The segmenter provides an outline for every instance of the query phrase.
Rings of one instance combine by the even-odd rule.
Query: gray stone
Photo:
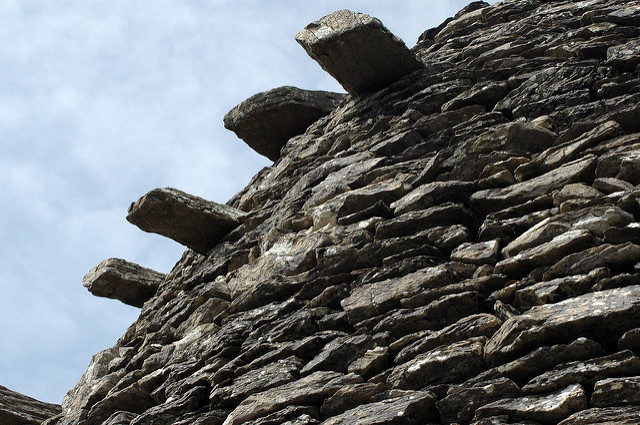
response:
[[[608,356],[587,360],[558,365],[553,369],[533,379],[523,387],[523,392],[531,394],[550,392],[574,383],[579,383],[586,387],[591,387],[599,380],[612,377],[640,375],[640,359],[630,352],[625,350]]]
[[[436,384],[461,382],[483,371],[486,367],[482,355],[482,351],[486,338],[481,336],[437,348],[426,353],[419,355],[414,359],[395,367],[387,380],[389,386],[393,388],[408,389],[417,389]]]
[[[591,399],[590,405],[594,407],[602,407],[628,405],[629,404],[636,405],[640,405],[640,376],[631,376],[629,377],[621,377],[604,379],[595,383]]]
[[[289,86],[284,86],[254,95],[236,106],[224,116],[224,127],[233,132],[256,152],[274,161],[279,158],[281,149],[291,137],[304,133],[309,126],[320,118],[330,113],[346,96],[342,94],[320,91],[311,91]]]
[[[140,307],[155,294],[159,286],[165,279],[166,275],[122,259],[112,258],[103,261],[87,273],[83,278],[83,284],[93,295],[120,300],[125,304]]]
[[[131,205],[126,219],[146,232],[157,233],[170,238],[188,247],[201,254],[205,254],[214,247],[232,230],[240,224],[247,214],[229,206],[205,200],[172,188],[153,189]]]
[[[223,425],[238,425],[250,420],[267,415],[288,406],[299,405],[313,405],[329,397],[345,385],[362,382],[362,378],[353,374],[345,375],[335,372],[317,372],[293,382],[252,395],[241,402],[230,414],[225,421]]]
[[[623,407],[593,408],[583,410],[572,415],[557,425],[637,425],[640,414],[640,407],[636,406],[627,406]]]
[[[506,378],[498,378],[498,379],[468,386],[463,384],[451,386],[447,393],[446,397],[436,403],[442,419],[445,424],[466,424],[470,423],[474,416],[477,408],[502,399],[516,397],[520,395],[520,389],[514,382]]]
[[[61,406],[55,404],[42,402],[32,398],[10,390],[0,385],[0,423],[3,425],[39,425],[44,421],[61,413]]]
[[[322,422],[322,425],[418,425],[425,424],[429,421],[437,419],[437,413],[434,407],[436,398],[431,392],[409,392],[405,395],[377,402],[362,405]]]
[[[491,241],[472,243],[466,243],[461,245],[451,253],[451,260],[466,263],[478,265],[488,264],[492,265],[496,263],[499,251],[499,247],[500,241],[496,239]],[[496,273],[503,273],[500,271],[496,271]]]
[[[583,388],[579,385],[572,385],[551,394],[542,396],[533,396],[517,398],[509,398],[490,403],[479,408],[476,412],[476,419],[502,415],[508,416],[509,420],[533,420],[545,423],[556,423],[566,418],[575,412],[583,410],[587,408],[587,399]]]
[[[640,312],[640,286],[632,286],[624,288],[614,289],[587,294],[556,303],[533,307],[526,314],[507,320],[500,329],[485,345],[485,357],[490,365],[497,365],[529,351],[540,345],[565,342],[567,338],[587,337],[594,336],[607,343],[615,342],[623,333],[637,326],[637,316]]]
[[[297,42],[301,44],[310,56],[319,63],[321,67],[331,75],[350,93],[355,95],[381,89],[396,81],[402,77],[421,68],[421,64],[402,42],[384,27],[380,21],[365,14],[352,12],[347,10],[340,10],[322,18],[318,21],[310,24],[295,36]]]

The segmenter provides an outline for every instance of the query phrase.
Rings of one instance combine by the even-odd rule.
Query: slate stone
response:
[[[299,405],[312,405],[329,397],[345,385],[362,382],[362,378],[353,374],[345,375],[335,372],[315,372],[296,381],[252,395],[241,402],[230,414],[225,421],[223,425],[237,425],[256,418],[267,415],[288,406]]]
[[[356,95],[381,89],[396,81],[402,77],[421,68],[421,64],[402,42],[383,26],[379,20],[362,13],[356,13],[346,10],[340,10],[322,18],[318,21],[311,23],[294,38],[322,68],[331,75],[350,93]]]
[[[567,256],[547,270],[542,277],[546,280],[548,280],[560,277],[587,273],[592,270],[599,267],[608,267],[615,270],[622,270],[631,267],[640,261],[640,246],[629,242],[628,243],[617,245],[605,244],[573,254]]]
[[[435,420],[438,417],[434,405],[436,398],[431,392],[408,392],[406,395],[372,403],[362,405],[322,422],[322,425],[396,425],[404,424],[409,425],[416,425],[428,423],[427,421]]]
[[[633,425],[637,424],[638,418],[640,415],[640,407],[634,406],[624,406],[626,407],[592,408],[583,410],[572,415],[561,422],[557,425],[595,425],[600,424]]]
[[[426,353],[419,355],[406,363],[396,366],[389,376],[387,382],[390,387],[402,389],[417,389],[436,384],[460,382],[477,374],[486,368],[482,355],[482,351],[486,337],[477,337],[437,348]]]
[[[379,401],[384,397],[383,391],[385,390],[385,385],[381,383],[362,383],[358,384],[347,385],[341,388],[324,402],[321,407],[321,413],[326,417],[336,416],[346,411],[361,405]]]
[[[500,240],[494,240],[483,242],[462,244],[451,253],[451,260],[466,263],[479,265],[488,264],[492,265],[496,263],[498,257]],[[497,273],[501,273],[499,270]]]
[[[170,238],[188,247],[201,254],[205,254],[214,247],[232,230],[240,224],[247,214],[229,206],[205,200],[172,188],[153,189],[131,205],[126,220],[147,232],[157,233]]]
[[[589,180],[595,171],[596,161],[594,157],[587,157],[565,164],[558,168],[538,177],[500,189],[489,189],[478,191],[471,196],[471,202],[479,209],[483,211],[491,212],[521,203],[532,198],[545,194],[571,183]]]
[[[556,423],[566,418],[575,412],[583,410],[587,408],[587,399],[583,388],[579,385],[570,385],[568,387],[547,395],[516,398],[509,398],[493,402],[483,406],[477,409],[475,418],[479,419],[493,416],[504,415],[508,416],[509,420],[534,420],[544,423]]]
[[[565,342],[568,337],[593,336],[604,342],[613,342],[628,330],[634,328],[637,316],[640,312],[640,286],[631,286],[626,288],[614,289],[587,294],[556,303],[533,307],[527,314],[507,320],[500,329],[485,345],[485,357],[490,365],[496,365],[525,353],[538,346],[553,343]]]
[[[640,376],[632,376],[630,377],[621,377],[604,379],[596,382],[594,386],[594,390],[591,396],[590,405],[594,407],[602,407],[628,405],[640,405]]]
[[[629,351],[623,351],[608,356],[582,361],[559,365],[552,370],[545,373],[533,379],[522,388],[524,392],[529,394],[550,392],[563,387],[571,383],[577,383],[581,384],[586,388],[593,386],[596,381],[606,378],[622,376],[629,376],[640,375],[640,359]]]
[[[480,384],[470,386],[462,385],[457,385],[451,386],[447,393],[447,396],[436,403],[442,419],[445,424],[469,424],[473,419],[476,409],[487,404],[506,398],[513,398],[520,395],[520,389],[514,382],[506,378],[500,378],[495,380],[483,382]]]
[[[0,386],[0,422],[4,425],[38,425],[44,421],[61,413],[61,406],[55,404],[42,402],[32,398],[10,390],[6,387]]]
[[[330,113],[346,96],[342,94],[322,91],[311,91],[289,86],[285,86],[256,94],[236,106],[224,116],[224,124],[225,128],[232,131],[256,152],[275,162],[279,157],[281,149],[291,137],[304,133],[309,126],[320,118]]]
[[[83,277],[83,284],[93,295],[120,300],[125,304],[140,307],[155,294],[159,286],[165,280],[166,275],[122,259],[111,258],[101,262]]]

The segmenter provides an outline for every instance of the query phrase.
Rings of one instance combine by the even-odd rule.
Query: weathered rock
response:
[[[587,399],[583,388],[579,385],[572,385],[551,394],[542,396],[535,396],[516,398],[509,398],[490,403],[479,408],[476,412],[477,419],[495,416],[504,415],[508,416],[509,420],[534,420],[543,423],[556,423],[576,412],[587,408]]]
[[[635,405],[640,404],[640,376],[626,377],[604,379],[595,383],[593,392],[591,398],[590,405],[596,407],[618,406],[630,404]]]
[[[197,252],[205,254],[214,247],[234,228],[239,225],[246,215],[245,213],[232,207],[205,200],[171,188],[153,189],[137,201],[131,204],[127,217],[128,221],[145,231],[161,234],[187,246]]]
[[[60,405],[42,402],[32,398],[10,390],[0,385],[0,422],[4,425],[34,425],[39,424],[48,419],[57,415],[62,411]]]
[[[479,265],[488,264],[494,264],[496,263],[499,251],[499,240],[485,241],[487,242],[469,243],[463,244],[461,245],[451,253],[451,260],[454,261]],[[499,271],[495,271],[498,273],[503,273]]]
[[[596,381],[606,378],[622,376],[629,376],[640,375],[640,359],[629,351],[623,351],[612,355],[584,361],[575,362],[559,365],[555,368],[533,379],[523,387],[523,392],[532,394],[549,392],[564,387],[570,383],[579,383],[588,388],[594,385]]]
[[[288,406],[303,404],[304,405],[312,405],[321,400],[328,398],[345,385],[359,382],[363,379],[353,374],[345,375],[335,372],[316,372],[312,374],[293,382],[249,396],[235,408],[225,421],[223,425],[237,425],[252,419],[269,414]]]
[[[488,189],[477,192],[471,196],[471,200],[474,205],[481,210],[491,212],[521,203],[527,200],[550,192],[571,183],[591,180],[597,163],[594,157],[586,157],[569,163],[547,173],[533,179],[519,183],[500,189]]]
[[[417,389],[436,384],[460,382],[475,375],[485,369],[485,365],[482,355],[482,351],[486,338],[481,336],[438,348],[417,356],[414,360],[395,367],[389,376],[388,383],[392,388],[409,389]]]
[[[295,36],[296,40],[321,67],[331,75],[350,93],[355,95],[378,90],[387,86],[402,77],[419,69],[421,65],[415,57],[406,47],[403,42],[387,30],[380,21],[365,14],[342,10],[324,17],[318,21],[310,24]]]
[[[83,285],[94,295],[108,298],[117,299],[128,305],[140,307],[155,294],[159,286],[165,279],[166,275],[122,259],[112,258],[103,261],[87,273],[83,279]]]
[[[340,102],[344,99],[345,95],[331,92],[305,90],[289,86],[284,86],[254,95],[241,103],[228,112],[224,118],[224,127],[233,132],[256,152],[274,161],[280,157],[280,150],[290,138],[303,133],[310,125],[336,108]]]
[[[573,339],[580,336],[595,337],[599,340],[609,343],[616,340],[626,331],[634,327],[637,316],[640,312],[640,286],[633,286],[625,288],[614,289],[584,295],[556,303],[534,307],[525,314],[506,321],[501,328],[485,345],[485,357],[490,364],[495,365],[515,356],[523,354],[537,346],[565,341],[569,336]]]
[[[402,425],[417,425],[426,423],[437,418],[437,413],[434,408],[435,396],[429,392],[409,392],[408,394],[400,397],[392,398],[378,402],[362,405],[323,422],[322,425]]]
[[[640,43],[638,40],[634,40],[627,43],[620,45],[610,47],[607,51],[607,62],[611,65],[623,71],[633,71],[638,64],[640,64]]]
[[[514,277],[520,277],[537,267],[556,263],[558,258],[563,258],[569,254],[591,247],[594,243],[594,239],[591,233],[585,230],[573,230],[562,234],[543,244],[527,250],[521,251],[516,255],[499,262],[495,268],[495,272]]]
[[[459,423],[460,424],[469,424],[474,417],[476,409],[487,404],[503,399],[516,397],[520,395],[520,389],[514,382],[506,378],[500,378],[498,379],[471,386],[461,385],[452,386],[448,391],[446,397],[436,403],[442,419],[445,424]]]
[[[626,243],[619,245],[614,245],[606,244],[567,256],[550,268],[544,275],[545,280],[566,276],[586,273],[598,267],[608,267],[615,270],[623,270],[634,265],[640,261],[640,246],[630,243]]]
[[[636,425],[640,414],[640,407],[634,406],[623,407],[597,408],[586,409],[572,415],[557,425],[614,425]]]
[[[382,383],[361,383],[357,384],[347,385],[341,388],[323,403],[321,409],[321,413],[326,417],[330,417],[338,415],[357,406],[382,400],[385,387]]]

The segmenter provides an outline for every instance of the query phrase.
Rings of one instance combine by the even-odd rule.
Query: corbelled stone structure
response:
[[[320,91],[311,91],[289,86],[285,86],[256,94],[235,107],[224,116],[224,126],[233,132],[256,152],[274,161],[280,157],[280,150],[290,138],[302,134],[312,124],[320,118],[330,113],[345,98],[344,94]]]
[[[166,275],[122,259],[112,258],[103,261],[87,273],[83,279],[83,285],[95,296],[117,299],[128,305],[140,307],[155,294]]]
[[[343,10],[309,26],[297,39],[354,95],[285,143],[274,165],[262,171],[222,208],[174,191],[149,194],[131,209],[136,223],[159,222],[153,229],[190,247],[142,308],[139,318],[113,347],[94,356],[86,373],[63,401],[63,414],[44,422],[48,425],[340,425],[389,424],[534,425],[639,424],[640,420],[640,96],[638,41],[640,37],[640,1],[509,0],[491,5],[477,0],[440,26],[426,31],[409,52],[374,19]]]

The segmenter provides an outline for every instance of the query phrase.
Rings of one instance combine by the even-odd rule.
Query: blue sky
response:
[[[270,164],[223,128],[222,116],[237,103],[256,93],[286,84],[302,88],[341,91],[341,87],[314,63],[292,37],[308,23],[344,7],[378,17],[411,47],[423,30],[435,26],[464,6],[468,1],[360,1],[348,0],[246,1],[3,0],[0,4],[0,183],[0,384],[48,402],[57,402],[73,387],[95,353],[114,344],[136,317],[140,310],[111,300],[92,297],[80,283],[84,274],[104,258],[120,257],[163,272],[169,271],[184,249],[171,240],[142,232],[125,221],[128,205],[152,188],[170,186],[222,203],[247,184],[254,173]]]

